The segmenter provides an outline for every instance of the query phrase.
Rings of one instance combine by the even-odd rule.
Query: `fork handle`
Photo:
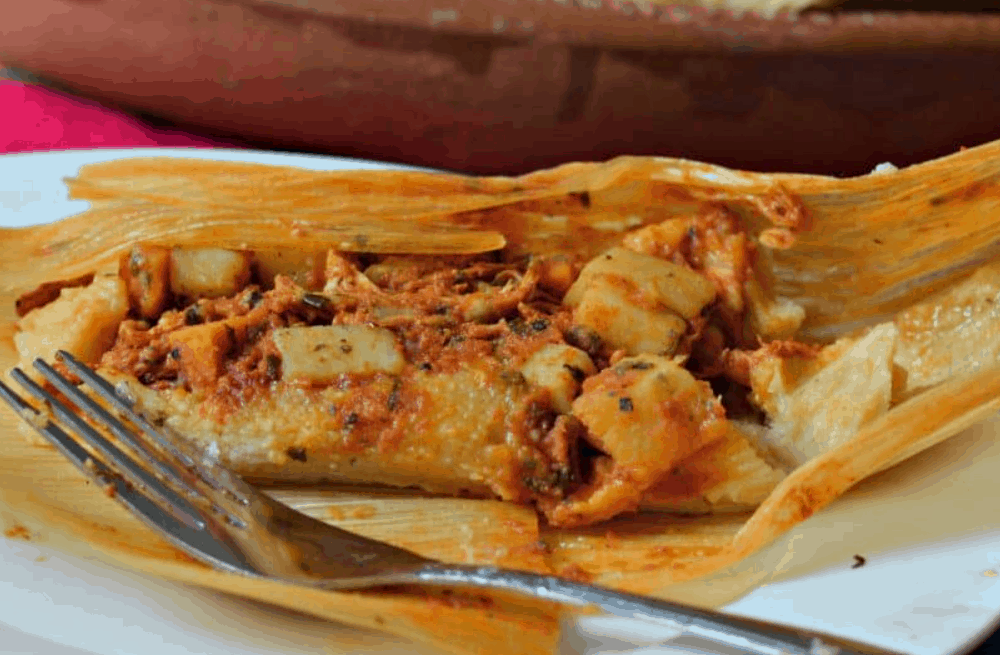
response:
[[[665,633],[664,642],[683,637],[687,647],[693,641],[704,643],[705,652],[737,652],[758,655],[896,655],[891,651],[843,639],[752,620],[739,618],[669,602],[615,591],[606,588],[563,580],[553,577],[496,568],[437,564],[429,564],[401,575],[400,582],[431,586],[500,590],[582,608],[596,607],[613,616],[643,620],[663,627]]]

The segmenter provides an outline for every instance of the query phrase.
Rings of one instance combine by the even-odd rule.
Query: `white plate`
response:
[[[781,572],[783,561],[801,562],[804,549],[826,562],[848,552],[863,552],[869,559],[864,567],[853,569],[850,557],[815,570],[797,563],[784,571],[791,578],[768,585],[769,576],[760,575],[761,587],[726,608],[735,613],[866,641],[916,655],[936,655],[957,651],[991,628],[1000,611],[1000,513],[991,507],[997,493],[983,495],[982,516],[952,507],[973,484],[1000,493],[1000,476],[984,463],[1000,456],[996,424],[977,428],[960,437],[963,453],[939,467],[932,452],[906,465],[927,468],[926,484],[899,497],[898,506],[879,501],[863,513],[858,511],[864,493],[856,493],[815,516],[753,559]],[[41,653],[61,655],[141,653],[151,655],[249,655],[331,652],[324,637],[350,629],[221,594],[128,573],[19,542],[0,540],[0,653]],[[86,203],[68,201],[62,179],[74,175],[83,164],[127,157],[166,156],[252,162],[328,170],[388,168],[379,163],[323,157],[235,150],[173,149],[140,149],[31,153],[0,156],[0,226],[20,226],[57,220],[86,209]],[[892,516],[914,516],[914,506],[926,512],[928,522],[947,517],[940,532],[924,531],[926,539],[893,538]],[[358,653],[417,652],[412,645],[358,632]],[[647,648],[653,642],[636,635],[634,640],[648,653],[668,651]]]

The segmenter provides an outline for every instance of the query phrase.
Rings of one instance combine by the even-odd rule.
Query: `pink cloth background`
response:
[[[175,147],[233,147],[233,144],[203,138],[178,131],[155,128],[119,111],[105,107],[99,104],[41,86],[2,78],[0,72],[0,152],[17,152],[43,150],[168,146]]]

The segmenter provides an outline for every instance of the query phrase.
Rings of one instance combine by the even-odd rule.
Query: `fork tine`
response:
[[[85,473],[103,483],[104,478],[110,475],[110,471],[102,464],[93,459],[90,454],[62,429],[48,421],[43,426],[41,422],[43,416],[8,386],[0,380],[0,397],[72,462]]]
[[[11,372],[12,378],[20,384],[33,396],[47,405],[51,410],[64,424],[68,424],[81,439],[95,449],[123,477],[132,485],[144,491],[155,500],[171,510],[180,521],[192,528],[200,530],[205,529],[205,521],[201,518],[202,514],[187,501],[142,467],[101,434],[46,391],[19,369],[15,368]],[[57,373],[58,378],[65,382]]]
[[[227,470],[212,465],[210,471],[205,470],[206,463],[180,450],[186,442],[168,439],[167,433],[156,430],[142,415],[135,411],[130,401],[122,397],[108,382],[64,351],[58,351],[57,356],[85,381],[89,382],[96,392],[115,407],[123,409],[125,414],[161,449],[151,448],[151,444],[142,440],[132,431],[43,360],[37,358],[33,363],[42,375],[96,423],[106,426],[120,439],[129,445],[133,452],[157,471],[163,480],[181,493],[191,495],[210,503],[213,511],[221,515],[223,519],[235,526],[246,525],[239,515],[249,504],[246,494],[235,491],[233,478]]]
[[[182,440],[171,439],[166,432],[157,429],[141,414],[136,411],[132,401],[125,398],[106,380],[65,351],[57,351],[56,358],[101,397],[141,430],[144,434],[171,456],[177,459],[184,468],[197,474],[201,481],[214,489],[225,491],[237,502],[245,506],[250,502],[240,482],[233,479],[228,470],[205,461],[204,457],[195,456]],[[102,412],[105,411],[85,396],[79,394]]]
[[[145,419],[134,411],[133,403],[118,393],[108,381],[94,373],[89,367],[84,365],[77,360],[67,351],[56,351],[56,359],[63,364],[75,375],[87,384],[114,408],[134,422],[138,420],[145,423]],[[173,455],[185,466],[194,466],[194,460],[187,454],[176,449],[173,444],[165,440],[159,435],[155,433],[154,438],[156,442]]]
[[[51,418],[34,408],[6,384],[0,380],[0,397],[23,419],[73,463],[84,474],[131,510],[134,514],[177,546],[197,559],[222,569],[247,575],[261,575],[258,571],[231,541],[224,538],[225,531],[214,529],[210,519],[183,517],[177,507],[154,497],[150,489],[133,484],[122,470],[118,470],[84,448],[67,432],[52,422]],[[18,369],[12,369],[11,376],[31,393],[41,398],[59,419],[73,415],[66,407]],[[74,430],[80,423],[93,433],[92,428],[78,418],[73,423]]]
[[[166,464],[149,451],[148,446],[139,440],[134,433],[127,428],[115,417],[87,396],[43,360],[37,358],[32,364],[42,375],[49,382],[86,415],[98,423],[105,426],[122,442],[126,444],[150,466],[159,475],[184,489],[184,491],[199,497],[205,497],[202,493],[187,482],[178,471]]]
[[[165,500],[186,514],[191,507],[185,500],[178,503],[182,495],[186,494],[211,503],[213,510],[222,514],[224,519],[238,525],[243,523],[231,506],[231,493],[217,494],[210,499],[198,486],[198,480],[193,477],[190,466],[185,466],[185,462],[192,462],[191,458],[185,457],[179,466],[172,466],[159,455],[152,453],[147,443],[143,442],[119,420],[87,396],[43,360],[37,358],[33,363],[37,370],[73,403],[95,422],[107,428],[117,437],[131,448],[134,454],[138,456],[161,477],[153,478],[158,484],[161,480],[174,488],[165,491],[163,486],[152,489],[152,493],[162,498],[164,493],[173,494]],[[73,423],[89,443],[91,428],[74,413],[70,412],[65,420]],[[92,378],[101,379],[88,368],[74,360],[78,368],[86,372]],[[163,436],[146,424],[159,441],[165,440]],[[133,460],[116,448],[117,453],[131,463]],[[118,462],[118,457],[111,453],[104,456]],[[217,483],[208,485],[222,491]],[[115,401],[124,402],[116,393]],[[146,473],[145,469],[138,467],[139,472]],[[100,433],[93,432],[97,437],[102,439]],[[180,493],[175,495],[172,489],[177,489]],[[242,505],[247,504],[237,499]]]

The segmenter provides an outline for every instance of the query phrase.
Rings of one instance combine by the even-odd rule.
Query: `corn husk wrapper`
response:
[[[0,301],[0,366],[13,367],[14,298],[44,281],[71,278],[116,261],[133,241],[320,252],[329,247],[370,252],[470,253],[506,247],[529,252],[575,251],[593,254],[618,241],[623,230],[698,211],[706,203],[723,203],[741,215],[750,233],[764,243],[794,243],[788,250],[763,247],[758,269],[763,297],[791,299],[808,309],[803,336],[821,341],[894,316],[938,291],[937,307],[963,302],[961,294],[946,295],[994,255],[1000,235],[996,191],[1000,173],[1000,144],[991,144],[898,172],[841,180],[813,176],[749,174],[683,160],[623,157],[604,164],[573,164],[513,179],[482,179],[408,172],[321,173],[257,166],[157,159],[124,161],[88,167],[70,185],[73,196],[93,201],[91,211],[55,225],[0,232],[5,253]],[[352,489],[275,489],[271,493],[315,516],[444,561],[477,562],[566,575],[622,589],[702,605],[719,605],[790,568],[765,548],[865,478],[941,442],[992,415],[1000,405],[1000,378],[989,361],[972,367],[922,370],[927,383],[861,429],[858,435],[797,467],[752,514],[693,516],[646,513],[579,530],[541,528],[532,509],[500,503]],[[0,411],[0,519],[8,536],[24,536],[85,556],[98,557],[167,577],[426,642],[442,652],[552,652],[560,609],[546,603],[466,595],[443,597],[404,588],[390,592],[331,593],[296,588],[209,571],[164,542],[84,480],[58,453],[42,444],[10,411]],[[993,294],[989,266],[980,286]]]

